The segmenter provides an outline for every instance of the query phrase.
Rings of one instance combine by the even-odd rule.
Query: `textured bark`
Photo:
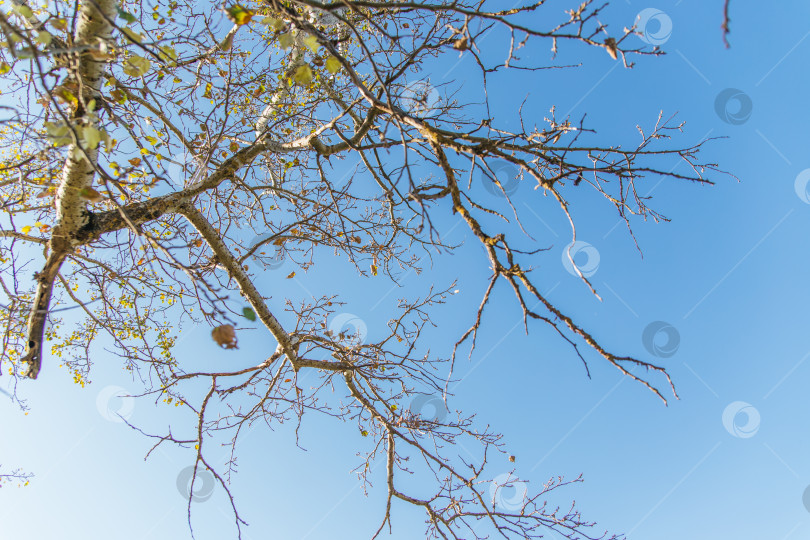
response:
[[[91,186],[97,161],[98,149],[79,148],[75,142],[69,146],[56,195],[57,220],[52,233],[47,260],[42,271],[37,274],[37,290],[28,323],[27,353],[21,360],[24,364],[22,374],[35,379],[40,372],[45,328],[55,279],[65,258],[78,243],[76,235],[86,224],[88,215],[81,191]],[[94,0],[82,5],[76,29],[75,42],[78,47],[110,38],[112,31],[111,21],[115,18],[117,5],[114,0]],[[99,91],[104,71],[104,64],[93,59],[87,53],[77,57],[76,81],[81,91],[71,120],[74,125],[93,125],[86,107]]]
[[[237,283],[241,292],[248,301],[262,323],[266,326],[278,343],[281,349],[295,367],[297,362],[297,353],[292,339],[269,309],[250,278],[223,241],[218,230],[210,224],[203,214],[191,205],[183,206],[179,211],[197,230],[209,246],[220,263]]]

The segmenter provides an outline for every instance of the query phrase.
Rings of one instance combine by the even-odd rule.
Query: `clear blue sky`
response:
[[[599,251],[599,266],[590,278],[604,300],[600,302],[562,266],[561,251],[570,239],[567,223],[538,193],[521,187],[519,201],[540,215],[523,214],[541,244],[555,246],[536,260],[551,298],[593,331],[609,347],[666,364],[682,398],[665,407],[650,393],[591,356],[592,380],[565,344],[545,329],[523,336],[511,297],[505,295],[491,306],[489,324],[471,361],[461,363],[453,404],[501,431],[516,462],[498,465],[538,485],[554,475],[584,475],[585,483],[567,490],[559,503],[575,498],[584,515],[604,529],[645,540],[717,539],[792,540],[810,538],[810,512],[801,499],[810,482],[810,334],[807,330],[810,209],[808,191],[795,190],[810,162],[810,108],[807,87],[810,46],[810,5],[796,0],[773,4],[732,1],[731,50],[721,40],[722,0],[663,1],[656,5],[616,0],[601,18],[616,30],[632,25],[635,15],[648,6],[661,10],[673,23],[664,58],[638,58],[636,68],[626,71],[603,51],[563,43],[559,63],[581,57],[581,69],[503,75],[490,80],[490,91],[502,99],[502,122],[515,121],[508,111],[528,93],[533,100],[526,112],[542,118],[551,105],[577,119],[585,112],[603,144],[635,141],[635,125],[651,126],[660,110],[686,121],[685,133],[674,144],[692,144],[706,137],[728,137],[709,143],[703,157],[736,175],[740,181],[717,174],[714,188],[650,178],[641,192],[653,191],[653,207],[672,219],[670,224],[634,223],[643,259],[609,207],[590,196],[572,200],[580,238]],[[134,390],[138,387],[100,353],[91,385],[83,389],[73,385],[67,372],[46,364],[39,381],[23,385],[33,410],[26,416],[0,400],[3,428],[0,449],[4,470],[15,465],[37,473],[29,487],[0,489],[0,538],[187,538],[186,505],[175,484],[193,455],[170,449],[143,460],[150,441],[99,413],[119,406],[120,399],[106,400],[108,384]],[[247,526],[244,538],[325,539],[367,537],[378,525],[385,499],[380,475],[367,498],[350,470],[360,462],[353,454],[364,442],[351,427],[311,416],[304,421],[299,449],[287,424],[274,431],[256,428],[243,442],[233,489]],[[422,276],[407,276],[404,291],[357,279],[346,284],[345,298],[360,292],[345,309],[365,321],[372,336],[396,298],[459,279],[459,294],[436,314],[440,324],[433,351],[446,356],[453,338],[468,324],[486,284],[487,266],[480,249],[469,243],[456,256],[440,258]],[[226,498],[216,489],[208,500],[193,505],[197,539],[226,539],[234,530]],[[753,106],[744,122],[732,101],[725,110],[734,124],[722,120],[716,111],[715,98],[729,87],[740,90]],[[423,514],[402,508],[394,514],[394,538],[421,538]],[[141,401],[132,410],[131,421],[157,430],[167,425],[166,410]],[[667,358],[655,358],[641,341],[644,329],[658,320],[671,326],[674,346],[660,331],[656,342]],[[202,357],[212,355],[205,329],[186,333],[182,350]],[[314,292],[330,290],[332,275],[316,267],[301,283]],[[261,356],[269,343],[248,339],[237,355]],[[466,239],[449,214],[442,224],[452,242]],[[465,60],[445,80],[472,78],[472,66]],[[290,285],[280,271],[268,274],[265,286]],[[547,46],[523,52],[538,63],[549,56]]]

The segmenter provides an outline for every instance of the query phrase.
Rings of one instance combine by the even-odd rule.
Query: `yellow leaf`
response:
[[[75,106],[79,103],[75,96],[70,90],[63,86],[60,86],[54,89],[53,93],[62,100]]]
[[[295,271],[292,272],[285,278],[289,279],[293,278],[295,275],[296,274]]]
[[[336,73],[340,70],[342,66],[340,62],[336,57],[330,56],[326,61],[326,69],[332,74]]]
[[[63,31],[67,29],[67,23],[66,19],[61,18],[59,19],[52,19],[48,22],[54,29]]]
[[[319,44],[316,36],[310,35],[304,39],[304,43],[313,53],[317,53],[318,47],[319,49]]]
[[[297,83],[303,86],[308,86],[311,84],[313,77],[312,70],[308,64],[304,64],[297,68],[293,77],[293,80]]]
[[[250,10],[239,4],[235,4],[227,9],[228,18],[237,25],[241,26],[248,23],[255,14],[252,10]]]
[[[378,275],[378,268],[376,265],[372,264],[371,267],[371,271],[374,276]]]
[[[0,75],[3,75],[9,72],[11,68],[9,64],[4,61],[0,63]]]
[[[24,234],[29,234],[32,229],[32,226],[28,225],[21,227],[21,232]]]
[[[205,89],[203,96],[203,97],[207,98],[211,98],[212,83],[207,83]]]

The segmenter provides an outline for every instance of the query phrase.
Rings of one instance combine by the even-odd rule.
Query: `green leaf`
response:
[[[101,132],[93,126],[87,126],[83,128],[82,133],[83,138],[88,148],[93,149],[97,148],[99,143],[101,139]]]
[[[160,49],[163,54],[168,58],[173,61],[177,61],[178,55],[175,49],[169,46],[161,46]]]
[[[133,77],[137,77],[146,74],[149,70],[151,66],[151,62],[147,59],[138,55],[134,55],[127,59],[123,66],[124,73]]]
[[[67,125],[63,124],[59,124],[48,122],[44,123],[48,137],[55,146],[64,146],[71,143],[72,139],[70,135],[70,131]]]
[[[127,22],[127,24],[131,24],[137,21],[136,17],[133,15],[123,10],[123,9],[119,7],[117,8],[118,12],[118,17],[121,18]]]
[[[48,32],[42,29],[38,34],[35,40],[38,43],[44,46],[48,46],[52,40],[52,35]]]
[[[241,26],[248,23],[255,14],[252,10],[250,10],[239,4],[235,4],[232,6],[227,8],[226,11],[229,19],[237,25]]]
[[[280,31],[285,28],[286,25],[284,21],[269,16],[264,18],[263,18],[261,22],[266,25],[272,28],[276,32]]]
[[[28,6],[21,4],[12,4],[12,11],[23,17],[27,19],[33,17],[33,12]]]
[[[129,28],[123,28],[122,31],[125,35],[129,37],[133,42],[138,43],[142,42],[143,36],[139,33]]]
[[[279,37],[279,42],[282,49],[286,49],[292,46],[294,42],[294,36],[292,32],[288,32],[283,34]]]
[[[244,307],[242,311],[243,316],[251,322],[256,321],[257,317],[256,314],[252,308],[248,307]]]

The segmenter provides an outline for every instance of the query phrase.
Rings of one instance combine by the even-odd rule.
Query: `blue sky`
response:
[[[643,259],[612,208],[584,190],[581,198],[571,197],[579,238],[599,253],[599,263],[590,279],[604,300],[600,302],[562,264],[561,255],[571,236],[565,219],[541,194],[520,186],[518,204],[539,245],[552,249],[536,257],[543,291],[609,347],[667,365],[681,398],[665,407],[652,394],[590,355],[592,379],[566,345],[541,326],[525,337],[509,292],[494,301],[476,352],[458,365],[453,404],[502,432],[516,463],[492,463],[537,485],[556,475],[584,476],[585,483],[568,488],[557,501],[562,505],[574,498],[585,516],[611,532],[625,532],[630,539],[661,540],[733,538],[789,540],[810,537],[810,510],[802,500],[810,481],[807,447],[810,442],[810,338],[807,330],[810,200],[802,171],[810,167],[806,73],[810,51],[810,5],[795,0],[774,5],[731,2],[731,49],[722,46],[722,0],[646,3],[615,1],[601,18],[616,30],[632,24],[637,13],[652,6],[673,24],[661,58],[640,57],[632,70],[624,69],[604,52],[562,43],[559,64],[580,58],[581,68],[500,75],[490,81],[490,94],[501,96],[495,118],[514,123],[514,104],[529,94],[531,105],[523,112],[541,119],[552,105],[576,121],[584,114],[602,144],[637,141],[635,125],[650,126],[661,110],[686,122],[685,133],[672,143],[686,146],[714,136],[702,155],[740,179],[714,174],[715,187],[648,178],[640,191],[654,195],[651,206],[673,220],[669,223],[634,222]],[[176,482],[193,455],[176,450],[159,451],[144,462],[150,443],[109,414],[130,402],[113,397],[116,386],[133,391],[138,387],[115,365],[98,358],[92,384],[83,389],[72,384],[68,372],[47,366],[38,381],[23,385],[32,409],[27,416],[2,401],[4,433],[0,445],[3,467],[20,466],[37,474],[28,487],[0,489],[0,518],[6,538],[188,538],[185,503]],[[242,445],[233,489],[246,522],[244,538],[359,538],[376,529],[385,502],[380,479],[366,498],[352,471],[364,442],[351,426],[312,416],[305,420],[298,449],[291,424],[252,431]],[[466,242],[456,255],[440,257],[421,275],[407,275],[400,290],[378,281],[360,280],[337,268],[314,267],[297,286],[324,293],[340,278],[347,311],[362,319],[372,337],[396,299],[458,280],[459,293],[437,311],[432,350],[443,356],[469,323],[485,287],[488,270],[481,251],[448,212],[438,223],[449,241]],[[234,531],[226,497],[217,489],[192,507],[197,538],[224,538]],[[139,400],[131,410],[131,422],[158,429],[167,425],[171,411]],[[402,507],[394,515],[394,538],[422,538],[423,515]],[[753,106],[744,122],[734,102],[722,108],[735,123],[724,121],[717,112],[716,97],[731,87]],[[187,330],[181,346],[187,355],[211,356],[206,329]],[[430,81],[474,80],[472,65],[464,60],[450,73],[437,67]],[[659,320],[667,324],[674,342],[657,335],[659,358],[642,338],[645,328]],[[237,355],[263,354],[270,338],[248,337]],[[266,285],[285,284],[286,266],[266,275]],[[524,52],[537,62],[548,57],[546,44]]]

